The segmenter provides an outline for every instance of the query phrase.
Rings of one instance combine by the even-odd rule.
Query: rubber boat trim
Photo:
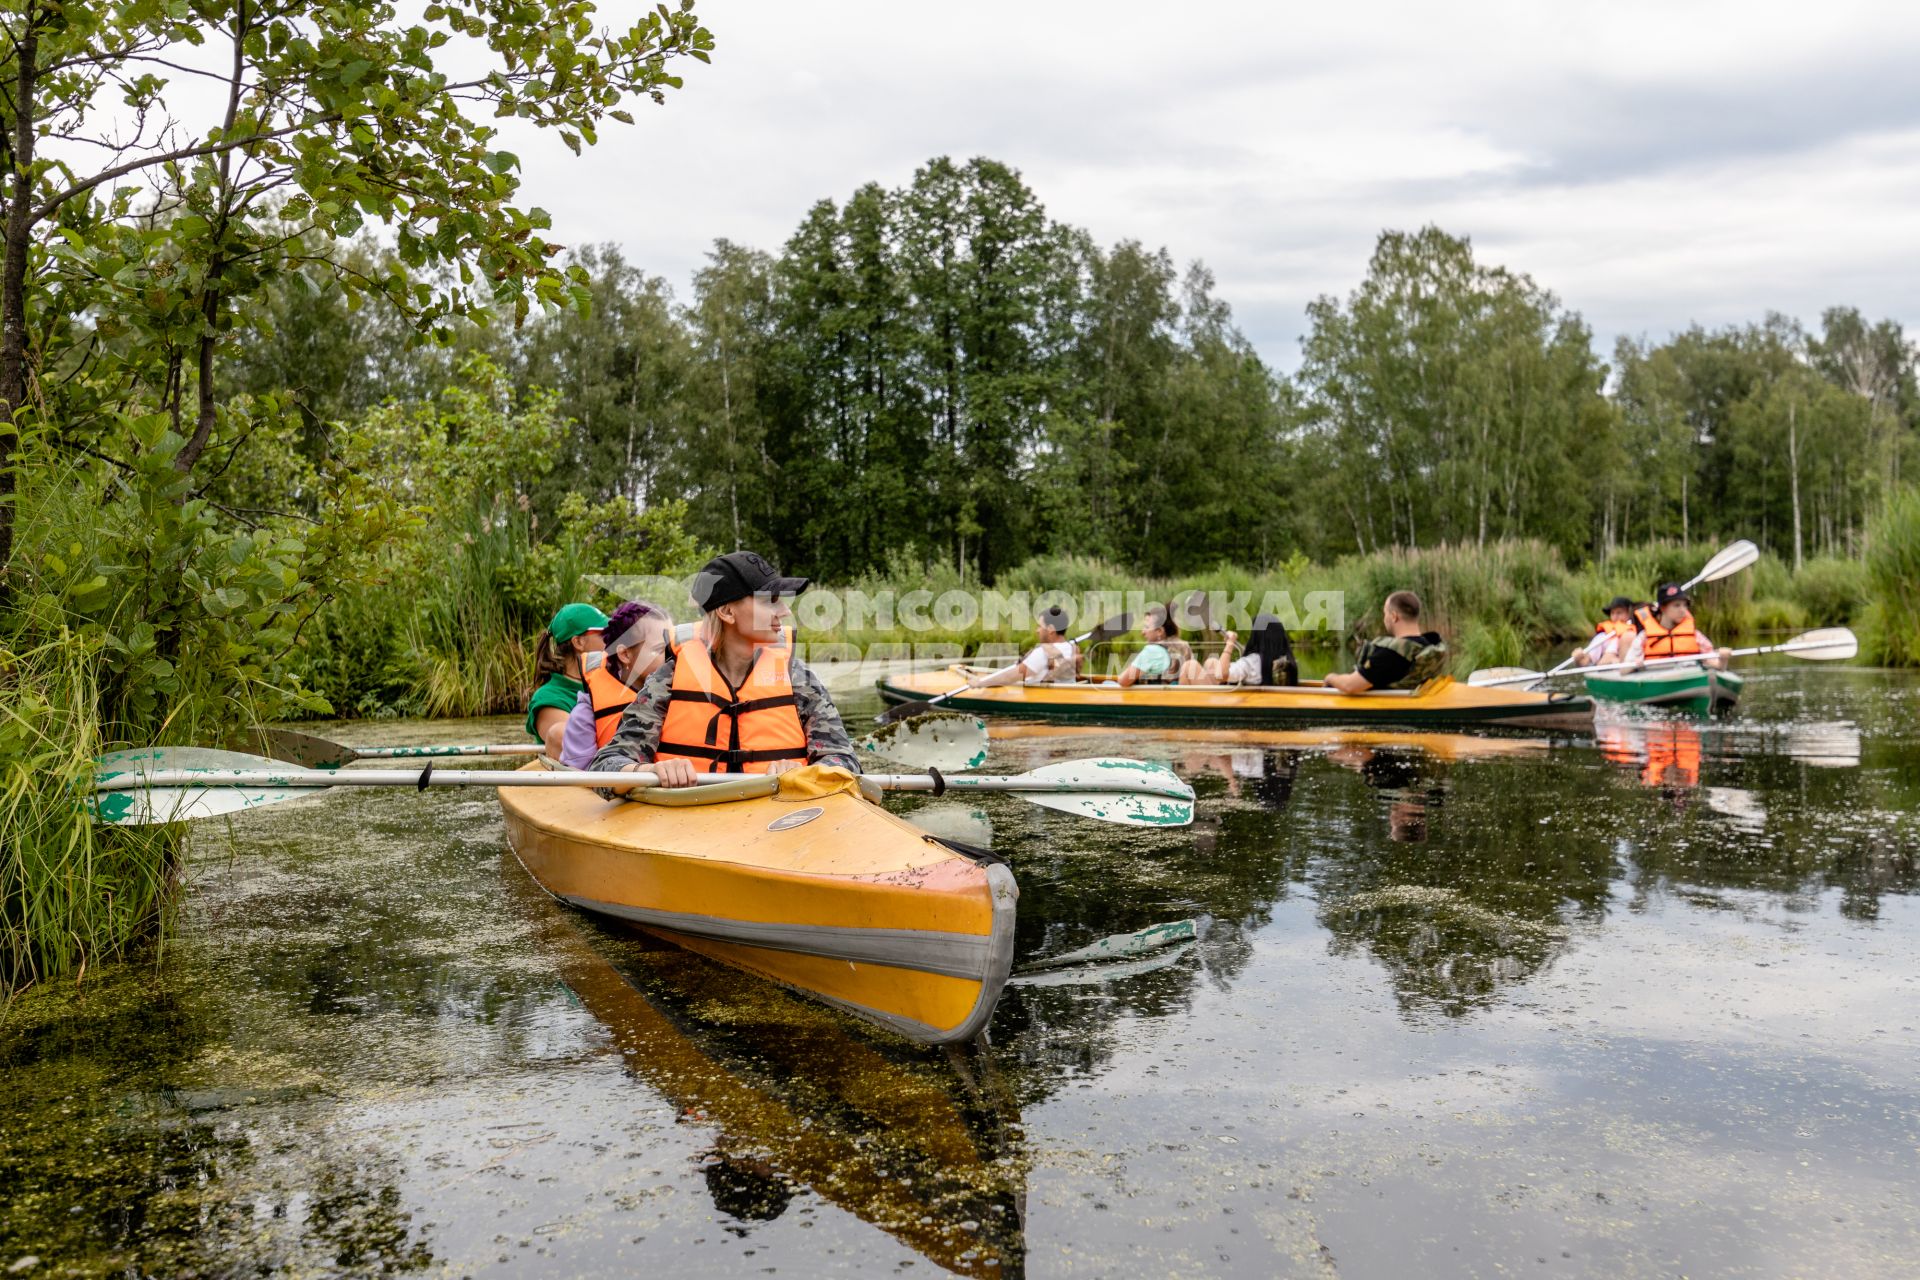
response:
[[[952,1029],[943,1030],[903,1016],[786,983],[775,977],[767,979],[799,991],[810,998],[881,1026],[920,1044],[965,1043],[984,1033],[1010,976],[1018,889],[1012,870],[1003,864],[985,867],[992,905],[991,934],[962,936],[986,938],[987,972],[978,979],[982,987],[968,1016]],[[659,926],[669,937],[673,930]]]
[[[758,922],[610,903],[563,893],[561,899],[577,907],[651,928],[664,929],[694,937],[761,948],[913,970],[969,980],[983,980],[992,967],[987,962],[991,935],[924,930],[844,927],[778,922]]]

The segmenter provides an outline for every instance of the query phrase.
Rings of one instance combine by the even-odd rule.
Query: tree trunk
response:
[[[10,565],[13,545],[18,417],[27,400],[24,282],[30,250],[33,200],[32,171],[36,113],[38,20],[44,15],[38,5],[27,5],[22,35],[14,51],[19,65],[14,90],[15,131],[9,142],[11,177],[4,236],[4,262],[0,264],[0,409],[5,415],[0,424],[0,605],[12,600]]]
[[[1789,402],[1789,431],[1788,435],[1791,497],[1793,521],[1794,569],[1797,574],[1803,566],[1802,518],[1800,492],[1800,478],[1797,457],[1797,406]]]

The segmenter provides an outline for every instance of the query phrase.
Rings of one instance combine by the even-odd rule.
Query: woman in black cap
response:
[[[594,756],[591,768],[606,771],[652,770],[668,788],[693,785],[698,774],[709,772],[781,773],[814,762],[859,771],[852,745],[825,685],[793,652],[788,601],[807,589],[808,579],[782,576],[764,557],[743,550],[714,558],[696,575],[692,595],[704,615],[693,637],[679,643],[626,710],[611,741]]]
[[[1634,638],[1637,629],[1633,620],[1634,602],[1622,594],[1612,599],[1606,607],[1606,617],[1597,624],[1595,635],[1583,646],[1572,651],[1571,660],[1577,667],[1621,661]]]

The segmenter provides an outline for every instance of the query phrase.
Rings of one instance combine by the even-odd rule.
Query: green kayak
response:
[[[1743,678],[1730,672],[1686,664],[1672,667],[1594,675],[1586,677],[1586,691],[1597,700],[1705,711],[1731,708],[1737,701],[1744,684]]]

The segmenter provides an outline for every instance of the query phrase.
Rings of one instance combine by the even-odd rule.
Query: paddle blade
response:
[[[978,848],[992,848],[994,833],[991,817],[985,810],[967,805],[935,803],[923,806],[903,815],[906,821],[937,838],[962,842]]]
[[[934,713],[939,709],[934,703],[926,701],[916,701],[897,704],[885,710],[875,717],[875,724],[882,727],[895,724],[905,720]]]
[[[1173,612],[1174,621],[1184,630],[1201,632],[1212,630],[1208,594],[1203,587],[1191,592],[1175,605]]]
[[[1853,659],[1858,653],[1858,639],[1849,628],[1840,627],[1813,630],[1796,637],[1775,649],[1776,652],[1789,652],[1799,659],[1817,661],[1841,661]]]
[[[1468,676],[1467,683],[1474,686],[1495,684],[1516,683],[1545,678],[1543,673],[1522,667],[1506,666],[1475,670]]]
[[[1030,961],[1020,972],[1026,973],[1050,969],[1131,959],[1170,947],[1194,941],[1203,936],[1212,917],[1203,916],[1159,924],[1130,933],[1110,935],[1075,950]]]
[[[958,772],[976,768],[985,761],[988,739],[986,727],[978,718],[957,713],[936,713],[893,722],[854,743],[862,754],[873,754],[915,769],[937,769],[943,772]]]
[[[86,803],[98,822],[116,825],[149,825],[221,816],[316,793],[315,787],[278,787],[265,783],[258,785],[178,785],[143,787],[97,792],[88,797]],[[150,774],[165,770],[198,769],[228,771],[276,768],[283,762],[243,753],[196,747],[142,748],[112,753],[97,760],[96,783],[132,774]]]
[[[1021,792],[1023,798],[1049,809],[1117,824],[1162,827],[1191,825],[1193,817],[1193,789],[1165,766],[1118,757],[1061,762],[1034,770],[1026,776],[1035,780],[1074,785],[1073,792]]]
[[[1761,552],[1752,541],[1740,540],[1729,545],[1711,559],[1701,572],[1684,585],[1689,589],[1694,586],[1723,579],[1748,567],[1757,561]]]
[[[255,729],[247,738],[259,755],[309,768],[331,769],[349,764],[360,758],[355,749],[317,736],[286,729]]]
[[[1131,614],[1121,613],[1108,618],[1090,631],[1084,638],[1085,643],[1092,645],[1102,643],[1114,637],[1128,633],[1133,626]]]

